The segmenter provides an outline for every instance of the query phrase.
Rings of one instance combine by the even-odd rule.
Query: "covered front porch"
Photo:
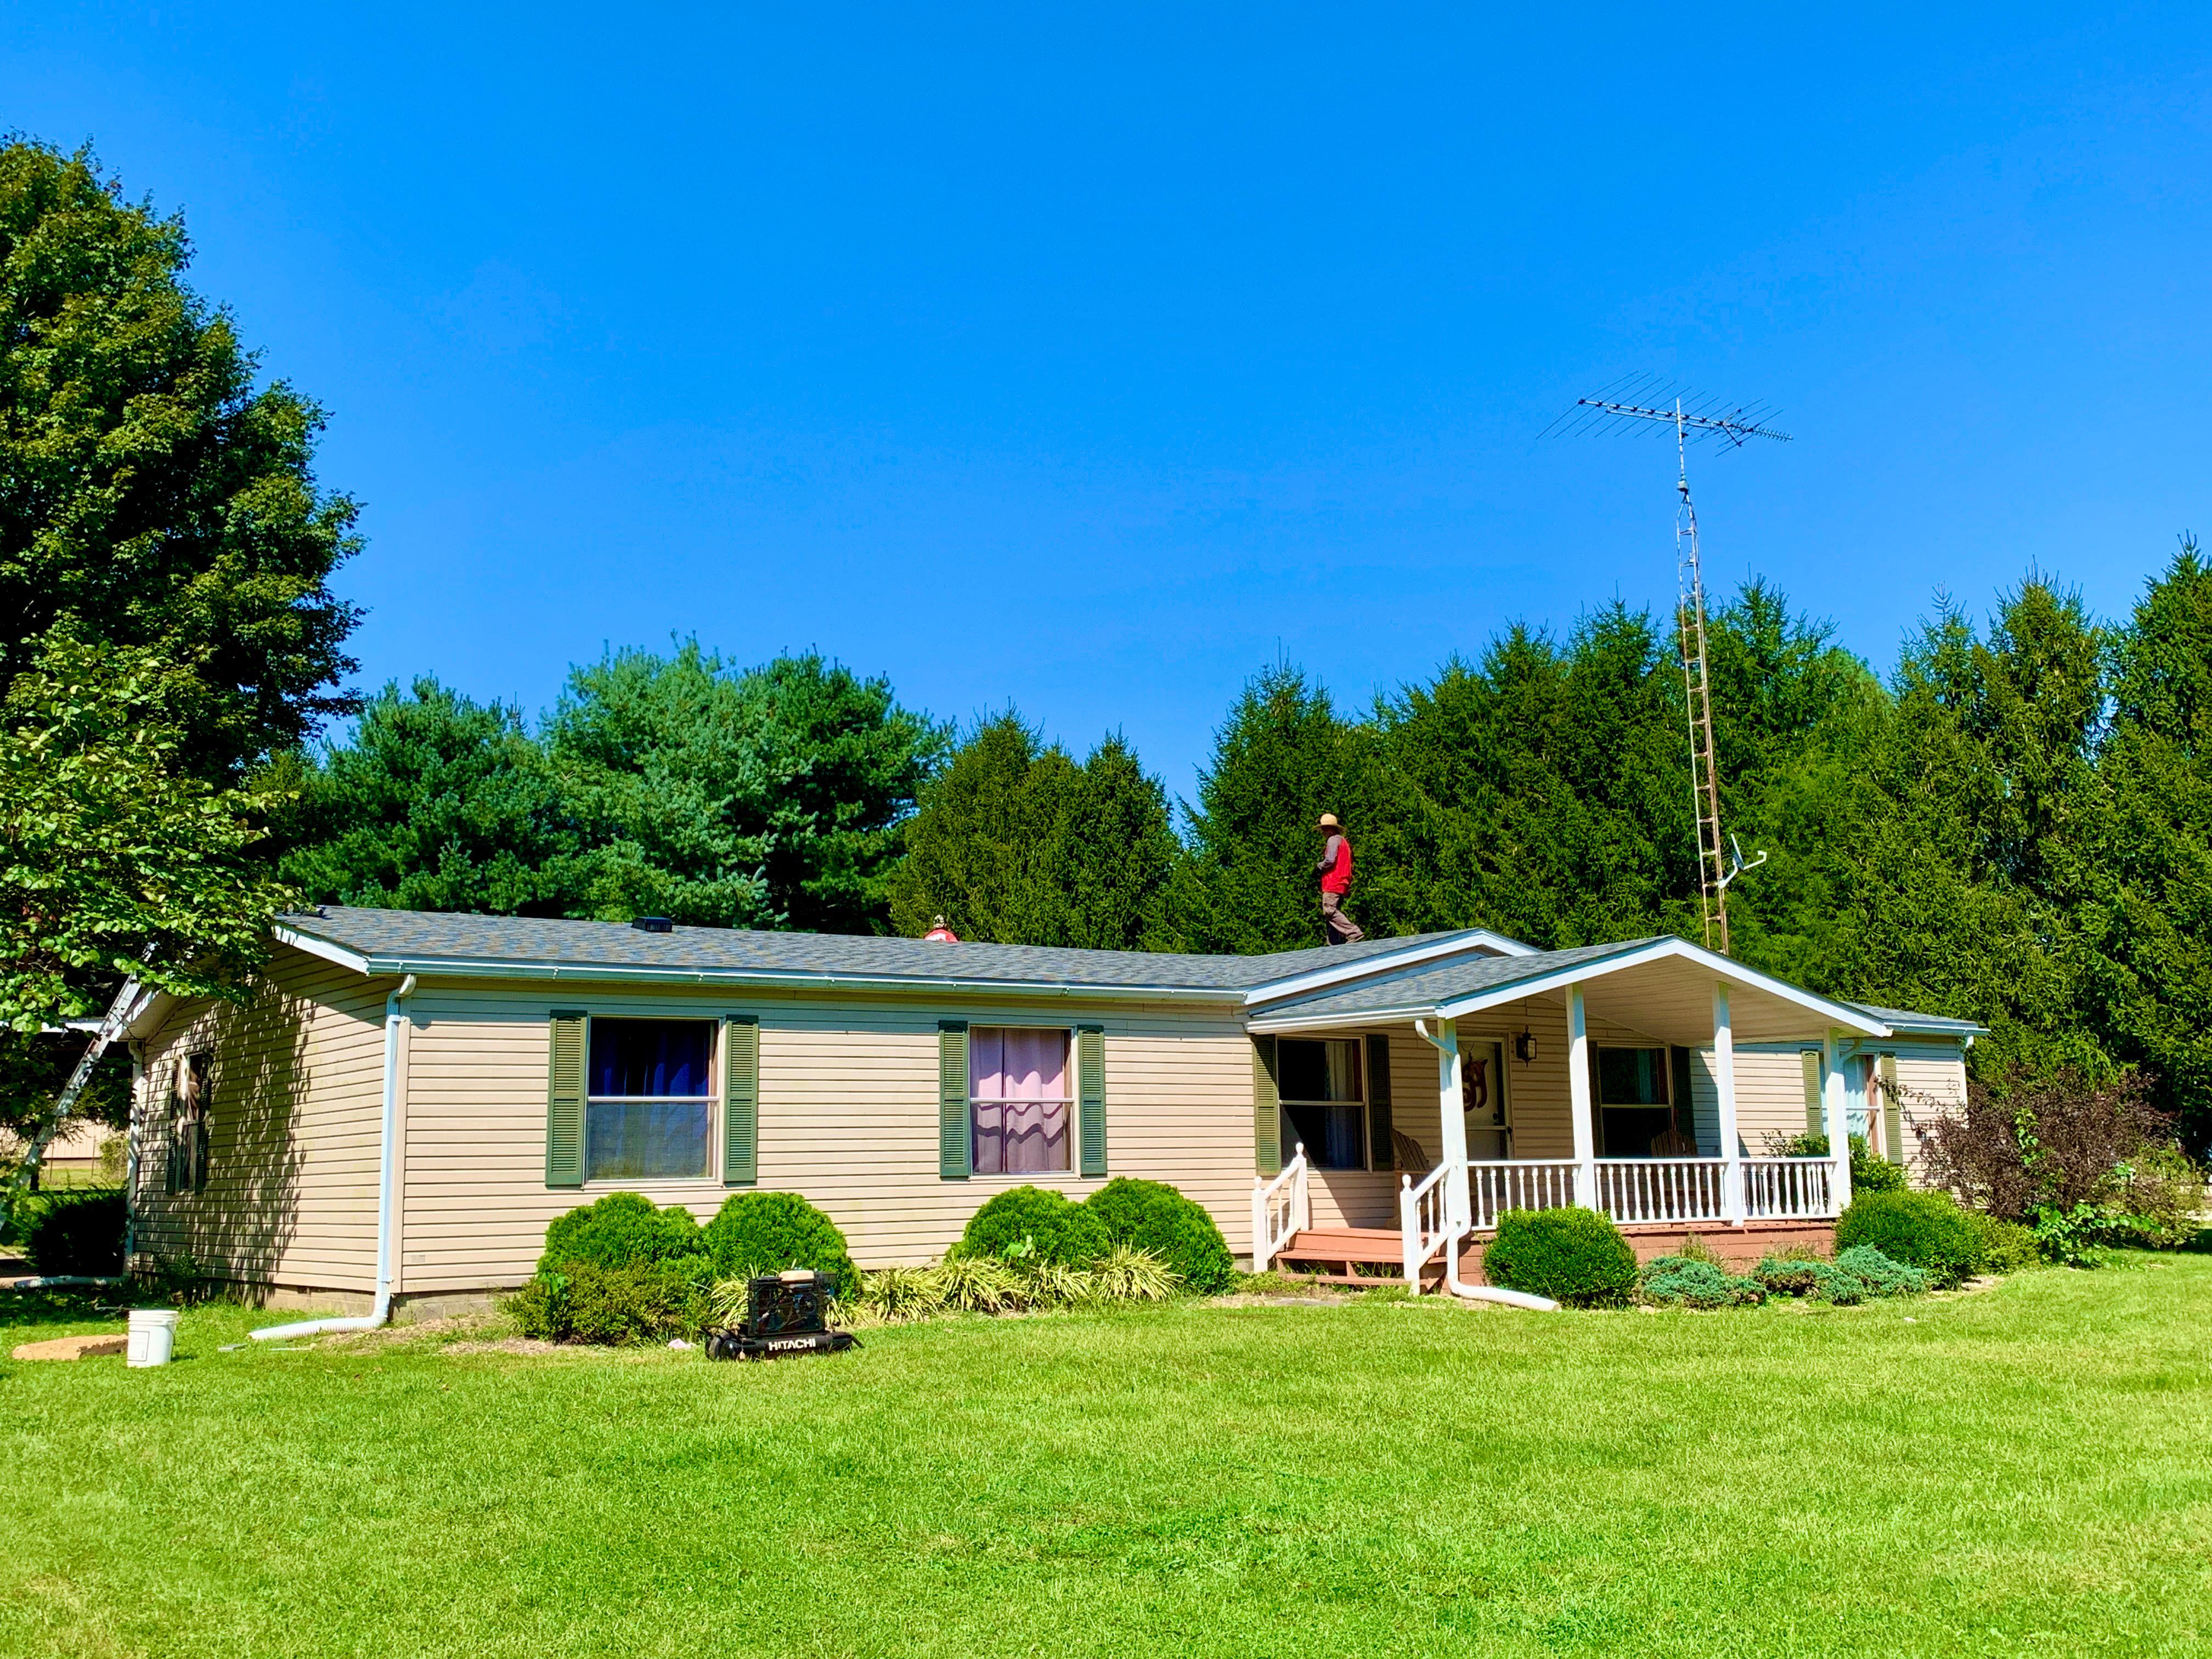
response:
[[[1750,1260],[1785,1244],[1824,1240],[1850,1195],[1845,1055],[1889,1029],[1869,1011],[1820,997],[1677,939],[1481,958],[1255,1010],[1258,1086],[1276,1093],[1279,1168],[1255,1180],[1253,1225],[1255,1268],[1285,1263],[1360,1276],[1401,1275],[1409,1285],[1468,1277],[1503,1212],[1578,1205],[1610,1215],[1645,1257],[1674,1251],[1695,1231],[1722,1256]],[[1828,1135],[1829,1155],[1807,1158],[1779,1150],[1785,1133],[1817,1127]]]

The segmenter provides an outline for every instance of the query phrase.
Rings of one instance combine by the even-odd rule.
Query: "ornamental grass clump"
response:
[[[1733,1306],[1758,1305],[1765,1300],[1766,1291],[1757,1279],[1731,1274],[1712,1262],[1677,1255],[1658,1257],[1644,1264],[1638,1274],[1638,1298],[1647,1304],[1711,1310]]]
[[[1553,1299],[1575,1308],[1626,1306],[1638,1281],[1635,1255],[1612,1219],[1590,1209],[1571,1206],[1542,1211],[1511,1210],[1499,1215],[1496,1237],[1485,1252],[1482,1271],[1491,1284]]]

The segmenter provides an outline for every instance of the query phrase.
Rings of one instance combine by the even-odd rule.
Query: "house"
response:
[[[836,1219],[862,1266],[923,1262],[942,1254],[991,1194],[1028,1182],[1082,1196],[1115,1175],[1170,1182],[1206,1207],[1244,1259],[1468,1275],[1499,1210],[1583,1201],[1609,1211],[1650,1255],[1699,1229],[1729,1255],[1826,1235],[1848,1194],[1848,1159],[1786,1156],[1789,1137],[1851,1123],[1885,1156],[1905,1158],[1915,1115],[1962,1099],[1969,1023],[1832,1000],[1673,938],[1545,951],[1480,929],[1253,957],[1169,955],[334,908],[281,918],[263,984],[243,1005],[142,996],[125,1012],[135,1066],[131,1180],[137,1256],[179,1257],[283,1304],[368,1303],[379,1289],[417,1314],[520,1284],[532,1273],[548,1221],[604,1191],[633,1188],[708,1218],[732,1190],[797,1191]]]

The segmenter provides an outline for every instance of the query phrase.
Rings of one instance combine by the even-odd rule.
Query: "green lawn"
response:
[[[1142,1654],[1483,1655],[2191,1654],[2212,1653],[2212,1256],[2138,1257],[2102,1273],[2031,1273],[1985,1293],[1857,1310],[1553,1316],[1373,1301],[1333,1308],[1182,1306],[1131,1314],[952,1322],[876,1333],[852,1356],[739,1367],[672,1353],[456,1354],[422,1342],[374,1351],[217,1352],[255,1321],[233,1307],[188,1315],[173,1367],[132,1373],[118,1360],[0,1364],[0,1428],[9,1455],[0,1565],[0,1651],[10,1655]],[[6,1340],[96,1328],[0,1308]]]

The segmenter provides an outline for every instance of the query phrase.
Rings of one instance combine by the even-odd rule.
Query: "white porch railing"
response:
[[[1598,1159],[1595,1164],[1597,1208],[1619,1223],[1721,1222],[1726,1218],[1725,1188],[1727,1160],[1717,1158]]]
[[[1255,1176],[1252,1202],[1253,1243],[1253,1272],[1262,1273],[1296,1233],[1311,1227],[1307,1163],[1302,1143],[1297,1146],[1295,1155],[1272,1182]]]
[[[1834,1216],[1833,1161],[1825,1158],[1754,1158],[1742,1160],[1746,1215],[1747,1219],[1823,1219]]]
[[[1572,1160],[1478,1160],[1468,1164],[1472,1226],[1478,1231],[1494,1228],[1499,1213],[1510,1209],[1543,1209],[1568,1206],[1576,1203],[1577,1163]]]
[[[1416,1187],[1410,1174],[1401,1176],[1400,1210],[1403,1267],[1407,1285],[1418,1292],[1423,1267],[1437,1252],[1464,1236],[1464,1229],[1454,1227],[1450,1214],[1450,1187],[1444,1178],[1451,1166],[1441,1164]]]

